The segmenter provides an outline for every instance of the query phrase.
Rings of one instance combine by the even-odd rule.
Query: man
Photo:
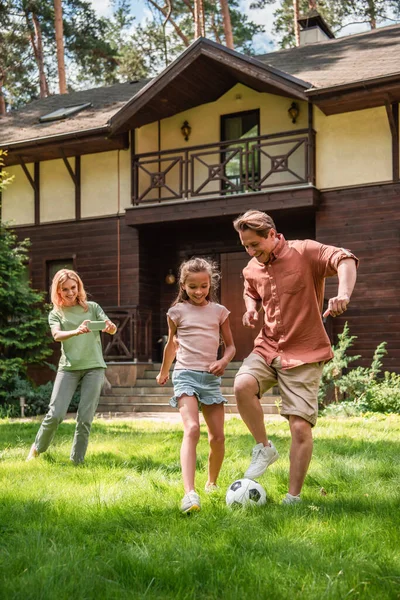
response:
[[[329,339],[325,331],[321,315],[323,306],[325,278],[337,274],[339,282],[337,295],[329,299],[328,306],[323,316],[336,317],[346,311],[355,283],[358,260],[349,250],[321,244],[312,240],[286,241],[282,234],[278,234],[271,216],[259,211],[251,210],[235,219],[234,225],[243,246],[252,258],[244,270],[244,297],[246,309],[243,319],[243,326],[254,328],[262,307],[265,322],[255,341],[253,351],[244,361],[235,378],[235,395],[240,415],[256,441],[251,463],[244,477],[258,478],[266,471],[267,467],[278,459],[279,455],[273,444],[268,440],[259,398],[269,389],[277,383],[282,400],[281,415],[288,419],[291,434],[289,490],[282,504],[295,504],[301,501],[300,494],[312,455],[312,428],[316,422],[318,409],[317,396],[323,366],[333,355]]]

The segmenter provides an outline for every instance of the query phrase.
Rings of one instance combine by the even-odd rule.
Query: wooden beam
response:
[[[23,170],[29,182],[33,189],[34,193],[36,193],[36,185],[35,181],[32,177],[27,168],[24,160],[22,156],[18,155],[18,159],[19,163]]]
[[[81,157],[76,155],[75,160],[75,218],[78,222],[81,218]]]
[[[63,148],[60,148],[60,152],[65,165],[68,171],[75,186],[76,186],[76,175],[73,170],[64,152]]]
[[[35,190],[34,195],[34,219],[35,225],[40,225],[40,163],[35,161],[34,166],[34,181],[35,185],[34,190]]]
[[[386,110],[390,128],[392,140],[392,173],[393,181],[395,182],[399,181],[399,112],[399,104],[396,102],[392,103],[391,104],[389,100],[385,100],[385,106]]]

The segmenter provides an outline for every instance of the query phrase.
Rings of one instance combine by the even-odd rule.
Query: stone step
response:
[[[117,397],[138,396],[169,396],[173,395],[173,389],[172,385],[159,386],[155,386],[133,387],[113,387],[103,396],[108,397],[119,396]],[[231,396],[235,395],[231,386],[222,386],[221,391],[222,395],[227,396],[227,395]],[[262,397],[269,397],[275,400],[279,395],[273,391],[276,389],[274,388],[266,392]]]
[[[103,403],[136,403],[134,402],[143,403],[148,403],[150,402],[155,403],[159,402],[161,403],[165,402],[169,395],[165,394],[148,394],[140,395],[135,394],[131,395],[102,395],[99,400]],[[274,404],[278,397],[270,395],[262,396],[262,404]],[[235,403],[235,398],[234,394],[223,394],[225,398],[228,402]]]
[[[151,380],[151,379],[155,380],[159,372],[159,369],[155,370],[156,369],[147,369],[143,374],[143,378],[147,380]],[[238,370],[239,369],[233,368],[227,368],[224,373],[223,378],[229,378],[234,379],[235,376]],[[172,377],[172,369],[170,372],[170,377]]]
[[[118,403],[110,404],[112,403],[103,404],[101,401],[97,409],[97,414],[122,413],[149,412],[175,412],[176,410],[171,407],[168,403],[158,403],[154,404],[148,403]],[[278,414],[277,406],[270,404],[262,404],[263,414]],[[238,414],[238,410],[236,404],[231,404],[229,403],[224,406],[226,413]]]

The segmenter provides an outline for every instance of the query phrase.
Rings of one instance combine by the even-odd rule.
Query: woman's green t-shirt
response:
[[[58,367],[59,371],[83,370],[97,368],[106,368],[106,364],[103,357],[100,332],[94,331],[89,333],[78,335],[61,342],[61,355]],[[87,304],[89,309],[86,311],[79,305],[57,309],[53,309],[49,314],[48,320],[51,329],[57,324],[62,331],[68,331],[75,330],[83,321],[88,319],[93,321],[108,320],[107,316],[102,309],[97,303],[89,301]]]

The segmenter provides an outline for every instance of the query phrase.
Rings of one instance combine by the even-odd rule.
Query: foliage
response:
[[[381,379],[382,359],[386,353],[386,343],[383,342],[377,346],[370,367],[359,367],[348,369],[350,363],[360,358],[360,356],[348,356],[347,353],[357,336],[350,336],[348,325],[346,322],[342,333],[338,337],[338,344],[333,346],[334,358],[324,366],[318,397],[320,406],[325,409],[324,414],[336,415],[341,414],[349,416],[370,412],[400,413],[400,374],[386,372]]]
[[[4,166],[4,158],[7,154],[7,152],[1,149],[0,150],[0,192],[8,185],[14,180],[15,176],[9,176],[9,173],[3,168]]]
[[[318,0],[317,5],[317,10],[324,18],[334,33],[338,33],[348,25],[356,23],[368,23],[372,28],[389,19],[395,20],[400,18],[400,0]],[[287,48],[295,46],[293,6],[293,0],[281,0],[279,6],[274,13],[274,32],[280,37],[280,48]],[[305,15],[309,10],[309,0],[299,0],[299,15]],[[257,0],[251,5],[255,8],[262,8],[269,4],[275,4],[276,0]]]
[[[0,407],[0,416],[11,416],[16,417],[20,416],[20,398],[23,397],[25,401],[25,408],[24,412],[26,417],[41,415],[46,413],[49,405],[53,388],[53,382],[50,381],[45,384],[37,386],[32,383],[29,379],[16,375],[12,382],[12,391],[8,393],[6,403]],[[78,406],[80,398],[80,390],[78,388],[74,395],[67,412],[75,412]]]
[[[15,377],[19,375],[23,376],[26,372],[28,365],[42,363],[51,353],[46,312],[47,308],[43,303],[43,294],[32,289],[27,278],[27,268],[29,240],[18,241],[16,235],[0,223],[0,400],[6,399],[7,395],[13,388]]]

